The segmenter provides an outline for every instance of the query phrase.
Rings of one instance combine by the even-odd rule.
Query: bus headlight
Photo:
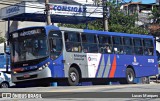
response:
[[[16,73],[24,71],[24,68],[15,68],[11,70],[14,72],[12,73],[16,74]]]
[[[45,68],[48,67],[49,63],[50,62],[47,63],[40,67],[39,67],[38,71],[39,69],[40,71]]]
[[[40,71],[44,68],[40,67],[39,67],[38,71],[39,69]]]
[[[14,71],[13,74],[16,74],[18,72]]]

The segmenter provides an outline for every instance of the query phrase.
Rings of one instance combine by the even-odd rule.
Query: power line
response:
[[[13,6],[26,7],[32,8],[45,9],[45,4],[44,7],[33,5],[24,5],[20,4],[20,1],[18,4],[18,2],[15,4],[11,4],[5,1],[4,3],[4,0],[3,0],[3,4],[0,0],[0,4],[5,5]],[[93,12],[96,13],[103,13],[101,12]],[[94,13],[92,12],[86,12],[89,13]],[[96,9],[97,9],[97,8],[96,7]]]
[[[44,7],[34,5],[26,6],[22,4],[19,4],[23,2],[9,2],[5,0],[1,0],[3,1],[0,1],[0,4],[5,5],[13,6],[26,7],[34,8],[45,9],[45,5]],[[15,3],[16,4],[11,4],[11,3]]]

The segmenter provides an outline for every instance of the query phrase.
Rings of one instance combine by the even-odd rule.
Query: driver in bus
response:
[[[13,62],[18,62],[19,60],[19,56],[17,52],[16,50],[12,59]]]
[[[26,47],[26,60],[36,59],[36,58],[32,53],[32,49],[28,47]]]

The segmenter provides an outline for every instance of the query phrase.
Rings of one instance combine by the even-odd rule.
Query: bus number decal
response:
[[[154,63],[154,59],[148,59],[148,63]]]

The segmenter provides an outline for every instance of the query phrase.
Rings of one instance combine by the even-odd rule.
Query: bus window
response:
[[[153,49],[154,51],[153,46],[153,41],[150,39],[145,39],[143,40],[144,48],[144,55],[153,55]]]
[[[124,54],[131,55],[133,51],[132,43],[132,39],[128,37],[123,37],[123,41],[124,49]]]
[[[83,48],[83,52],[88,53],[97,53],[98,51],[97,43],[96,39],[96,35],[94,34],[84,34],[83,32],[82,37],[82,42]]]
[[[81,52],[81,48],[80,37],[80,33],[74,32],[64,32],[65,34],[65,41],[66,51],[69,52]]]
[[[122,41],[121,39],[123,38],[117,36],[113,36],[112,38],[113,42],[113,49],[112,49],[115,54],[124,54],[123,50]]]
[[[100,35],[98,36],[99,46],[99,52],[102,53],[112,53],[112,48],[111,41],[111,37],[110,36]]]
[[[142,42],[140,38],[135,38],[133,39],[134,47],[134,53],[137,55],[143,55],[143,53]]]
[[[158,61],[160,62],[160,55],[159,51],[156,50],[157,60]]]
[[[62,50],[62,45],[63,47],[62,40],[62,36],[60,31],[51,31],[49,34],[49,39],[50,53],[51,59],[55,59],[61,54]]]

